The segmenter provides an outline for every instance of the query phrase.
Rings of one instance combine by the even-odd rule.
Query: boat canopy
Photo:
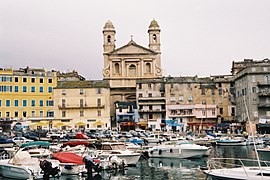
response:
[[[33,142],[24,143],[19,147],[24,148],[22,147],[36,146],[46,147],[50,146],[50,143],[48,141],[31,141]]]
[[[59,153],[55,153],[51,154],[54,158],[58,160],[62,163],[69,163],[80,164],[78,165],[82,164],[86,164],[83,161],[83,157],[80,156],[72,152],[57,152]]]

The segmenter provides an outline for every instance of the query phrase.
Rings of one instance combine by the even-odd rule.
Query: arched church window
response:
[[[146,63],[145,69],[145,73],[150,74],[151,72],[151,64],[150,63]]]
[[[111,36],[109,35],[108,34],[107,39],[108,44],[111,44]]]
[[[129,66],[129,76],[136,76],[136,66],[133,64]]]
[[[153,43],[156,43],[157,39],[157,38],[156,34],[153,34]]]
[[[120,73],[120,67],[119,63],[115,63],[115,73],[118,74]]]

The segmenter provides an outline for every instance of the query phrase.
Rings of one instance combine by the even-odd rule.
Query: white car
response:
[[[15,137],[12,139],[14,143],[16,143],[17,146],[21,146],[19,145],[26,143],[34,141],[33,140],[25,138],[26,137]]]

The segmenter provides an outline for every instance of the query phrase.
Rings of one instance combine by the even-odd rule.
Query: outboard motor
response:
[[[94,170],[94,171],[98,173],[102,171],[102,167],[101,167],[97,164],[95,163],[91,157],[87,156],[86,155],[83,159],[83,161],[85,164],[85,166],[87,170],[87,179],[93,179],[92,172],[93,168]]]
[[[52,167],[52,163],[46,160],[44,160],[40,162],[40,167],[44,173],[43,178],[45,180],[49,180],[50,176],[54,177],[59,174],[60,170],[59,167]]]

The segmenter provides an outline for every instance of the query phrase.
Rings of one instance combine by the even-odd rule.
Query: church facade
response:
[[[156,20],[152,20],[148,29],[149,44],[148,47],[144,47],[138,44],[132,39],[125,45],[121,47],[117,48],[115,43],[116,39],[116,31],[114,26],[111,21],[107,21],[103,29],[103,52],[104,58],[103,79],[108,81],[110,85],[111,90],[111,94],[110,98],[111,102],[111,118],[116,119],[115,113],[116,109],[115,104],[118,102],[136,102],[136,81],[143,79],[149,79],[162,78],[161,57],[160,29],[160,28]]]

